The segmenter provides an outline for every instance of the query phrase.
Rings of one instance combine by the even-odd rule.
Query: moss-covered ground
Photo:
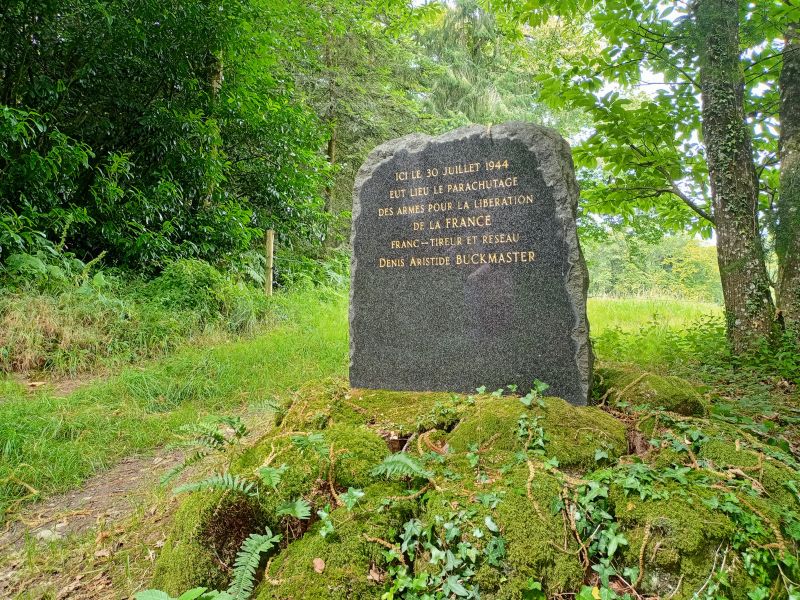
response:
[[[280,534],[281,541],[261,562],[254,597],[260,600],[315,598],[438,598],[477,597],[489,599],[622,597],[687,599],[697,597],[760,598],[796,597],[800,532],[800,467],[791,454],[751,429],[709,416],[709,393],[685,380],[623,365],[607,364],[598,369],[594,406],[576,408],[557,398],[491,393],[462,396],[449,394],[350,390],[342,380],[331,379],[299,389],[279,410],[276,427],[231,460],[230,473],[255,484],[250,496],[232,491],[200,491],[187,495],[156,563],[154,586],[174,595],[196,585],[223,589],[231,577],[234,549],[251,532]],[[298,500],[309,507],[305,515],[285,511]],[[261,478],[263,470],[281,473],[279,482]],[[405,462],[395,469],[380,468],[396,460],[400,452]]]

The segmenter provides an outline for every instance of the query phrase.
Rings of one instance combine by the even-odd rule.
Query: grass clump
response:
[[[310,290],[275,296],[271,326],[255,337],[248,340],[183,349],[161,362],[125,369],[119,376],[81,388],[61,398],[45,386],[25,394],[17,384],[5,382],[2,387],[9,390],[0,403],[0,520],[22,500],[29,501],[43,494],[69,489],[124,456],[153,450],[169,441],[180,426],[196,422],[198,418],[239,408],[248,403],[257,404],[322,375],[346,372],[346,332],[335,324],[343,319],[347,309],[346,297],[332,291],[326,297]],[[299,336],[298,332],[307,329],[315,331],[315,336]]]

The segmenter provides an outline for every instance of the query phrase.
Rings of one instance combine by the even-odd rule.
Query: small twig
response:
[[[343,506],[344,504],[336,490],[334,484],[334,468],[336,456],[333,443],[330,444],[329,451],[329,458],[328,481],[329,488],[332,495],[337,506]]]
[[[677,592],[680,588],[682,584],[684,576],[682,573],[675,587],[672,591],[668,596],[666,596],[665,600],[669,600],[673,597],[674,597]]]
[[[490,447],[493,442],[500,436],[500,431],[492,436],[485,442],[480,446],[478,451],[479,453],[483,452]]]
[[[383,539],[369,536],[367,534],[363,534],[364,539],[369,542],[376,543],[392,551],[397,555],[399,560],[400,560],[401,564],[406,565],[406,561],[400,548]]]
[[[640,550],[639,557],[639,572],[636,580],[633,584],[634,588],[638,587],[642,580],[644,575],[644,561],[646,548],[649,538],[651,531],[651,524],[649,521],[645,526],[644,536]]]
[[[284,581],[281,579],[274,579],[269,577],[269,570],[274,557],[271,557],[268,561],[264,573],[264,580],[271,584],[271,585],[276,586],[281,585]]]
[[[617,395],[616,400],[619,401],[626,392],[650,374],[649,372],[644,372],[624,387]]]
[[[412,441],[417,436],[417,432],[413,432],[410,437],[406,440],[406,442],[401,450],[401,452],[406,452],[408,449]]]
[[[445,456],[446,452],[443,447],[438,446],[429,440],[429,436],[433,430],[424,433],[420,435],[420,438],[429,449],[434,452],[440,455]]]
[[[403,496],[404,495],[396,496],[390,496],[386,498],[387,500],[396,501],[413,500],[421,496],[426,492],[433,487],[433,483],[429,483],[416,492],[412,494]]]
[[[528,458],[527,462],[529,473],[526,486],[527,494],[528,499],[531,501],[535,511],[539,517],[544,523],[545,520],[543,514],[535,498],[533,498],[532,491],[532,483],[535,476],[535,468],[532,461]]]
[[[722,546],[721,542],[714,555],[714,559],[710,573],[704,584],[702,585],[700,589],[695,592],[695,597],[700,597],[700,593],[707,587],[716,571],[716,567],[719,556],[719,552]]]

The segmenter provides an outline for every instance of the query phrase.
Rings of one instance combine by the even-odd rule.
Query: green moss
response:
[[[283,426],[288,429],[324,428],[330,422],[355,425],[368,425],[376,431],[392,432],[405,437],[414,432],[437,428],[446,429],[454,424],[467,405],[466,397],[450,393],[349,389],[345,381],[340,379],[332,379],[300,391],[283,420]]]
[[[527,496],[528,466],[523,466],[503,479],[503,485],[497,489],[505,491],[504,497],[495,510],[495,517],[507,542],[507,557],[508,570],[503,581],[490,598],[516,600],[521,598],[521,592],[530,578],[540,581],[548,597],[555,597],[558,593],[573,591],[579,588],[584,576],[583,568],[577,554],[577,544],[566,530],[560,513],[553,514],[551,510],[553,499],[558,497],[561,488],[558,481],[554,476],[538,470],[531,482],[531,500]]]
[[[405,502],[398,503],[391,509],[382,508],[382,498],[403,492],[396,484],[375,484],[365,490],[366,496],[352,513],[341,507],[330,513],[336,531],[325,539],[319,535],[320,523],[314,524],[302,538],[291,544],[272,561],[264,582],[258,587],[254,596],[257,600],[346,599],[380,599],[385,589],[376,575],[382,572],[385,548],[377,543],[367,540],[366,536],[387,540],[393,539],[395,533],[411,515],[411,503]],[[324,560],[324,569],[320,574],[314,570],[314,559]]]
[[[328,478],[329,452],[318,453],[313,449],[300,450],[292,441],[292,436],[278,430],[266,435],[253,446],[246,450],[235,460],[230,469],[232,473],[255,477],[258,469],[272,456],[270,466],[287,465],[278,488],[261,495],[259,501],[266,525],[275,530],[279,530],[283,519],[276,514],[279,507],[286,502],[294,500],[302,496],[312,501],[311,496],[318,495]],[[333,446],[336,457],[334,464],[334,480],[337,488],[364,487],[373,482],[370,472],[389,452],[384,440],[366,427],[346,424],[332,424],[320,432],[327,447]]]
[[[334,478],[337,485],[343,488],[352,487],[364,488],[375,480],[369,472],[382,461],[389,453],[386,443],[381,437],[364,427],[334,424],[329,427],[324,433],[327,443],[332,445],[337,455],[334,466]]]
[[[174,517],[171,530],[157,559],[153,585],[175,596],[188,589],[198,586],[223,589],[227,586],[228,576],[219,568],[219,560],[231,565],[244,539],[251,533],[258,530],[261,521],[257,506],[245,497],[224,492],[199,492],[188,495]]]
[[[709,412],[705,400],[696,387],[686,380],[675,376],[664,376],[643,371],[639,368],[626,365],[606,365],[596,370],[597,385],[595,389],[611,403],[625,402],[632,406],[645,406],[655,409],[661,409],[687,416],[705,416]]]
[[[738,448],[735,440],[713,439],[704,444],[699,454],[699,458],[711,461],[716,468],[737,468],[763,486],[764,490],[770,499],[768,510],[779,515],[786,509],[790,507],[798,508],[798,498],[784,485],[788,481],[798,479],[798,474],[778,461],[762,455],[760,459],[756,451],[742,447]]]
[[[697,590],[707,578],[712,569],[715,553],[722,543],[730,540],[735,531],[735,525],[726,515],[709,509],[702,501],[712,493],[701,488],[668,488],[669,499],[643,500],[635,496],[627,496],[621,486],[612,483],[609,493],[609,501],[613,508],[616,519],[625,532],[629,542],[624,555],[627,564],[637,567],[646,529],[649,529],[641,588],[643,592],[657,594],[663,597],[672,593],[681,582],[680,588],[673,597],[677,599],[690,598],[693,591]]]
[[[698,468],[682,486],[653,472],[690,463],[690,455],[668,444],[643,454],[643,471],[657,491],[667,491],[669,499],[644,499],[626,494],[621,482],[630,474],[626,425],[597,407],[576,407],[554,397],[526,408],[516,397],[479,396],[475,400],[448,394],[348,390],[340,380],[331,380],[298,394],[280,426],[235,458],[230,471],[250,477],[268,460],[271,465],[288,467],[276,491],[263,490],[254,510],[250,532],[268,527],[284,534],[284,547],[272,557],[268,573],[256,592],[258,600],[380,598],[384,592],[385,548],[365,538],[379,538],[396,545],[405,522],[414,515],[429,526],[463,508],[471,511],[460,535],[481,549],[489,537],[472,536],[475,528],[484,528],[484,518],[490,514],[500,529],[507,550],[501,568],[483,563],[472,578],[486,600],[519,600],[528,581],[540,581],[548,598],[578,591],[586,576],[572,532],[551,508],[575,473],[610,483],[608,509],[629,542],[615,555],[614,566],[638,566],[643,546],[645,569],[638,589],[641,593],[688,600],[708,579],[719,553],[733,545],[738,526],[724,513],[704,503],[722,493],[708,485],[727,480],[725,474],[738,469],[732,476],[745,486],[750,476],[764,486],[763,494],[747,495],[747,502],[778,525],[782,511],[798,503],[784,482],[800,479],[792,468],[758,453],[757,442],[731,424],[701,419],[671,419],[657,412],[638,423],[645,436],[659,437],[667,425],[679,440],[685,430],[704,432],[696,439]],[[218,554],[219,531],[231,528],[228,508],[220,509],[224,496],[196,494],[187,498],[158,562],[156,583],[174,593],[198,584],[224,587],[225,578],[209,548]],[[429,441],[444,452],[424,465],[436,473],[426,494],[408,500],[385,503],[387,497],[408,495],[408,483],[375,483],[369,472],[389,453],[387,432],[402,438],[421,431],[431,432],[417,441],[424,452]],[[333,473],[336,489],[363,488],[368,494],[352,513],[341,507],[331,513],[336,533],[322,539],[315,511],[333,502],[328,487],[330,446],[335,454]],[[518,436],[518,421],[522,415],[545,431],[545,456],[519,455],[525,441]],[[625,398],[636,389],[636,404],[643,404],[654,382],[668,381],[672,399],[679,381],[638,373],[621,379]],[[302,496],[313,505],[312,518],[302,525],[275,514],[282,503]],[[743,591],[753,588],[733,550],[728,575]],[[292,441],[292,436],[321,433],[327,448],[300,450]],[[478,494],[490,492],[502,500],[491,509],[478,502]],[[417,573],[433,568],[423,554],[413,566]],[[545,469],[544,458],[557,458],[561,472]],[[611,466],[595,461],[596,450],[604,450]],[[314,571],[315,558],[326,563],[322,574]],[[230,564],[235,549],[225,551]],[[409,451],[418,456],[416,441]]]
[[[548,456],[557,458],[561,467],[589,469],[595,464],[595,452],[599,449],[606,450],[610,458],[617,458],[627,451],[627,440],[624,424],[606,413],[594,407],[576,407],[558,398],[545,398],[543,408],[536,406],[528,410],[516,397],[504,397],[498,398],[483,396],[464,417],[449,436],[448,441],[454,452],[466,452],[473,443],[492,451],[514,452],[521,449],[521,442],[516,434],[518,419],[523,415],[539,416],[547,437],[546,452]]]

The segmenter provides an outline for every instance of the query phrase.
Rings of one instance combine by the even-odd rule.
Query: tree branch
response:
[[[715,221],[712,215],[698,204],[680,189],[677,184],[670,176],[666,169],[655,165],[655,169],[663,176],[670,187],[669,191],[681,200],[698,215],[715,226]],[[647,157],[644,152],[633,144],[628,144],[631,149],[642,157]]]

